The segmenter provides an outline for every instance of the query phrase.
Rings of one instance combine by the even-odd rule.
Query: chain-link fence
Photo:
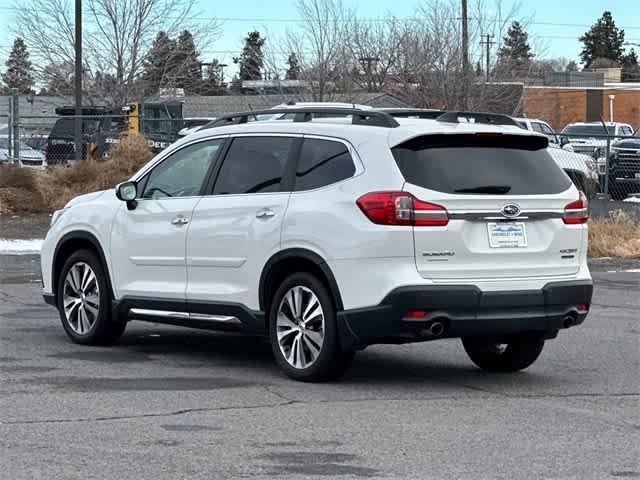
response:
[[[146,138],[150,148],[157,152],[162,150],[179,138],[179,133],[184,126],[183,118],[147,118],[124,114],[110,115],[90,115],[26,116],[20,117],[18,124],[19,140],[19,149],[16,148],[11,134],[16,130],[10,127],[13,123],[11,118],[7,117],[7,129],[0,131],[0,163],[11,163],[25,167],[38,167],[43,168],[47,166],[72,164],[79,159],[84,160],[88,158],[102,160],[106,158],[113,145],[119,143],[124,136],[131,134],[141,134]],[[80,154],[76,155],[75,125],[77,118],[81,122],[81,131]],[[0,128],[4,125],[0,118]]]
[[[640,130],[633,136],[562,134],[557,134],[558,142],[557,147],[553,153],[558,163],[569,175],[580,188],[591,196],[610,198],[614,200],[622,200],[632,197],[640,196]]]

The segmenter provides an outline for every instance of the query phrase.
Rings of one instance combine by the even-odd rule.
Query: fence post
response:
[[[8,133],[7,131],[8,141],[8,162],[12,164],[13,153],[12,155],[13,149],[13,144],[12,140],[13,136],[12,134],[13,130],[13,97],[9,95],[8,100],[8,107],[9,105],[8,114],[8,120],[7,124],[8,128],[7,127]]]
[[[609,192],[609,164],[610,148],[611,144],[609,135],[607,135],[607,140],[605,160],[605,172],[604,191],[605,197],[608,201],[611,198]]]
[[[19,166],[20,160],[20,146],[19,103],[18,90],[14,88],[11,90],[12,96],[12,124],[11,128],[13,133],[13,139],[12,137],[13,144],[12,159],[13,157],[12,163],[17,163]]]

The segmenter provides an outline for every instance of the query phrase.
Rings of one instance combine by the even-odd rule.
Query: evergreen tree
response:
[[[14,40],[13,46],[6,64],[6,72],[2,75],[2,79],[9,89],[17,88],[19,94],[31,94],[34,83],[32,72],[32,65],[29,59],[29,54],[22,38],[19,37]]]
[[[534,55],[528,42],[528,35],[521,25],[518,21],[514,21],[509,28],[503,40],[503,45],[498,52],[498,62],[499,70],[504,74],[510,74],[514,76],[523,75],[528,73],[532,59]]]
[[[214,58],[211,63],[207,66],[206,77],[203,81],[201,92],[202,95],[224,95],[226,88],[223,77],[223,72],[219,60]]]
[[[579,39],[584,45],[580,56],[583,63],[588,67],[597,59],[607,59],[618,64],[621,63],[624,51],[623,47],[625,34],[624,31],[617,28],[613,19],[611,12],[605,11],[600,19]]]
[[[636,53],[633,47],[630,52],[622,57],[622,82],[640,82],[640,67]]]
[[[285,76],[285,80],[298,80],[300,76],[301,70],[296,54],[293,51],[289,56],[287,61],[288,67]]]
[[[565,70],[567,72],[576,72],[578,71],[578,67],[576,62],[572,60],[566,65]]]
[[[173,82],[173,86],[183,88],[186,94],[190,94],[199,93],[202,83],[202,74],[201,63],[199,60],[199,53],[196,48],[193,36],[188,30],[184,30],[178,38],[176,51],[173,57],[172,62],[175,67],[175,77]]]
[[[157,35],[149,51],[145,62],[143,75],[145,92],[154,94],[167,85],[174,79],[176,68],[174,56],[175,56],[177,47],[176,41],[171,39],[166,32],[161,31]]]
[[[249,80],[259,80],[263,77],[261,72],[263,65],[264,54],[261,50],[267,39],[262,37],[258,31],[249,32],[245,40],[245,45],[240,56],[233,59],[239,66],[239,72],[238,76],[240,81]]]

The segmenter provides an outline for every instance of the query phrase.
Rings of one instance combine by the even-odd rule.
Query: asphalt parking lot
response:
[[[539,361],[526,371],[513,375],[486,374],[473,366],[456,340],[402,346],[377,346],[360,353],[344,380],[331,384],[299,384],[284,378],[272,362],[269,346],[263,339],[235,337],[133,322],[117,346],[108,348],[82,347],[68,342],[54,310],[41,301],[37,255],[0,256],[0,479],[135,479],[322,478],[501,479],[595,479],[640,477],[640,272],[606,262],[595,265],[596,290],[592,312],[583,326],[561,333],[558,339],[548,342]]]

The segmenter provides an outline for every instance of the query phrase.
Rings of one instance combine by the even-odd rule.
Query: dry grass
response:
[[[592,219],[589,223],[589,257],[615,257],[640,259],[640,227],[625,213],[621,210],[610,212],[610,217],[606,219]]]
[[[73,167],[59,166],[52,167],[43,172],[14,167],[0,167],[0,213],[26,213],[49,212],[61,208],[71,199],[82,194],[111,188],[130,177],[153,156],[143,136],[133,135],[124,138],[121,142],[113,147],[107,160],[103,161],[90,160],[77,163]]]

